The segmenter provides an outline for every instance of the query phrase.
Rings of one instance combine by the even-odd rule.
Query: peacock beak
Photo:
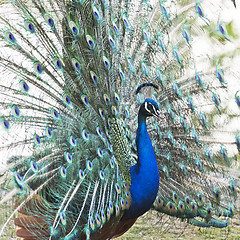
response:
[[[163,117],[161,115],[159,110],[157,110],[156,109],[155,114],[152,115],[158,119],[163,119]]]

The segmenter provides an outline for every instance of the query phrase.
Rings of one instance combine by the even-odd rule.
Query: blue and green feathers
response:
[[[237,157],[240,147],[238,130],[223,131],[231,122],[239,121],[240,90],[229,87],[229,82],[238,75],[225,63],[235,60],[235,52],[225,54],[225,47],[235,41],[230,24],[220,19],[223,6],[213,5],[207,1],[126,1],[91,0],[69,1],[33,0],[27,3],[19,0],[2,3],[0,14],[0,69],[1,73],[0,94],[0,131],[1,193],[0,205],[7,204],[8,210],[0,229],[0,237],[6,237],[6,229],[12,228],[11,222],[15,217],[15,225],[20,227],[15,236],[24,238],[29,237],[40,239],[109,239],[122,234],[132,226],[137,218],[152,208],[158,211],[201,227],[227,227],[229,218],[239,214],[238,204],[239,182],[236,176],[232,176],[229,172],[233,157]],[[232,101],[237,110],[233,115],[228,109],[226,101]],[[215,121],[222,117],[227,119],[220,129]],[[201,48],[203,41],[212,51],[207,54]],[[219,14],[209,14],[213,8]],[[217,130],[222,135],[216,136]]]

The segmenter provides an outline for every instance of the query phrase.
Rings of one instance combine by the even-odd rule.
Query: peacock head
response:
[[[140,114],[146,117],[155,116],[153,117],[161,118],[159,108],[157,103],[152,99],[147,98],[142,104],[140,108]]]

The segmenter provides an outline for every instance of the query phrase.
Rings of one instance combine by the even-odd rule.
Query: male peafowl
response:
[[[1,143],[0,148],[1,164],[1,207],[7,207],[6,218],[0,227],[0,237],[8,236],[6,230],[13,220],[18,229],[15,236],[25,239],[110,239],[121,235],[133,225],[137,218],[152,208],[159,212],[175,217],[201,227],[227,227],[229,218],[238,215],[238,198],[239,184],[238,175],[229,172],[232,161],[240,148],[240,132],[226,129],[230,124],[239,122],[240,86],[237,82],[233,90],[227,80],[237,78],[237,73],[232,70],[231,65],[236,54],[232,46],[236,48],[232,25],[221,20],[221,13],[225,7],[207,0],[175,1],[95,0],[12,0],[1,4],[0,13],[0,102]],[[233,100],[236,110],[229,110],[225,103]],[[203,46],[209,46],[209,50],[204,51]],[[8,211],[10,203],[13,211]]]

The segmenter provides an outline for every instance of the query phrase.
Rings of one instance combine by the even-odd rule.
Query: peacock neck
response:
[[[154,150],[152,145],[151,140],[147,131],[146,116],[142,114],[140,109],[138,117],[138,126],[136,140],[137,149],[138,157],[137,163],[131,167],[130,171],[131,177],[131,184],[130,188],[131,196],[131,205],[128,211],[124,213],[123,219],[127,219],[136,218],[140,216],[150,209],[157,195],[158,190],[159,186],[159,173]]]

